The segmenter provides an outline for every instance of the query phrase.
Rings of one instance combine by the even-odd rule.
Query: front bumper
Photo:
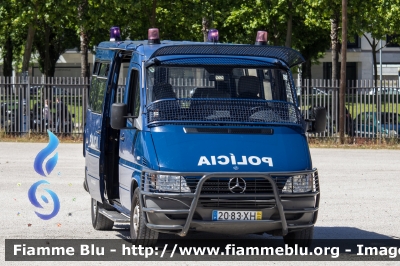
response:
[[[314,226],[317,219],[320,195],[317,169],[307,171],[271,173],[208,173],[204,174],[194,173],[169,173],[153,171],[143,171],[142,178],[145,172],[159,174],[166,174],[186,176],[193,176],[198,175],[202,176],[197,185],[194,193],[159,193],[143,191],[143,177],[140,202],[145,215],[147,228],[163,233],[171,233],[185,236],[191,230],[232,234],[240,234],[268,232],[277,235],[285,235],[289,232]],[[245,180],[250,178],[262,178],[268,181],[272,189],[272,193],[241,194],[206,194],[202,193],[203,183],[212,178],[234,178],[239,176]],[[221,203],[234,201],[237,205],[234,210],[241,211],[249,211],[249,207],[239,205],[249,198],[262,198],[257,202],[263,202],[250,210],[262,211],[262,220],[242,221],[212,221],[212,210],[233,210],[229,205],[209,206],[210,201]],[[302,175],[300,174],[314,174],[313,192],[307,193],[282,194],[273,177],[282,176]]]

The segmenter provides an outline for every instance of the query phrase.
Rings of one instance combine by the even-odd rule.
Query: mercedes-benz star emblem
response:
[[[231,178],[228,184],[229,190],[233,193],[243,193],[246,189],[246,183],[244,179],[239,177],[237,178]]]

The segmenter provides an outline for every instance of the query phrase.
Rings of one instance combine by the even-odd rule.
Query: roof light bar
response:
[[[218,30],[216,29],[210,29],[208,33],[208,42],[214,42],[214,43],[218,42],[219,36]]]
[[[268,35],[267,31],[258,31],[257,34],[255,45],[267,45],[267,35]]]
[[[148,44],[160,44],[159,31],[159,29],[157,28],[151,28],[149,29],[148,30]]]
[[[120,30],[120,28],[116,26],[114,26],[110,28],[110,41],[121,41]]]

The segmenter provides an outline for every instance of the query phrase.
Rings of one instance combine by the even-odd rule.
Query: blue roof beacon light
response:
[[[160,44],[159,31],[159,29],[157,28],[151,28],[149,29],[148,30],[148,44]]]
[[[210,29],[208,33],[208,42],[214,42],[214,43],[218,42],[219,36],[218,30],[216,29]]]
[[[116,26],[114,26],[110,28],[110,41],[121,41],[120,28]]]
[[[268,35],[267,31],[258,31],[257,34],[255,45],[267,45],[267,35]]]

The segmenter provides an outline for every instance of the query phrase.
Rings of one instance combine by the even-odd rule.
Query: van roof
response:
[[[285,63],[288,67],[292,67],[306,61],[299,52],[293,49],[281,46],[259,45],[229,44],[200,42],[178,41],[163,41],[159,44],[148,44],[148,40],[140,41],[132,41],[113,42],[103,42],[99,44],[98,48],[102,49],[119,50],[129,50],[142,52],[149,60],[156,57],[165,56],[194,55],[229,56],[245,56],[277,59]]]

